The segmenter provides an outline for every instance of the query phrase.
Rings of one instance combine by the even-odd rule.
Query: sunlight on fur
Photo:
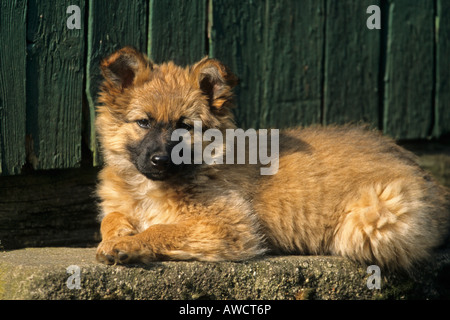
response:
[[[397,145],[393,140],[367,128],[351,126],[318,126],[280,130],[279,141],[278,172],[272,175],[260,175],[261,164],[174,164],[169,156],[174,144],[170,139],[172,132],[180,127],[191,131],[195,121],[201,121],[204,129],[218,129],[225,137],[226,129],[236,128],[233,116],[233,88],[237,83],[236,77],[218,60],[205,58],[196,64],[183,68],[172,63],[154,64],[144,55],[131,48],[123,48],[104,60],[101,66],[104,78],[101,88],[96,125],[105,162],[99,177],[98,195],[100,199],[102,241],[98,246],[97,259],[105,264],[148,263],[157,260],[241,261],[267,254],[308,254],[341,255],[362,263],[372,264],[391,269],[408,269],[425,260],[443,241],[449,229],[449,192],[418,166],[415,156]]]

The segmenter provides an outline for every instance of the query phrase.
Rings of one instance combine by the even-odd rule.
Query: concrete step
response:
[[[0,299],[7,299],[198,299],[268,299],[296,299],[300,300],[319,299],[435,299],[450,298],[450,251],[440,252],[411,275],[389,273],[375,268],[369,275],[366,266],[359,265],[341,257],[321,256],[271,256],[252,261],[211,263],[197,262],[156,262],[146,266],[139,265],[127,266],[107,266],[95,262],[95,248],[73,248],[56,247],[52,248],[29,248],[12,251],[0,252]]]

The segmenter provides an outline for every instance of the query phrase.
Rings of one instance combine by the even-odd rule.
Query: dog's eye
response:
[[[136,122],[141,128],[145,128],[146,129],[150,128],[150,121],[147,119],[139,119],[141,120],[137,120]]]

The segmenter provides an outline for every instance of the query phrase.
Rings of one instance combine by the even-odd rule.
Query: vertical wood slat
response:
[[[450,134],[450,52],[450,2],[447,0],[437,0],[436,25],[436,86],[435,109],[435,119],[434,136],[437,137]]]
[[[367,29],[366,22],[370,15],[365,12],[370,5],[379,5],[380,1],[370,0],[359,1],[347,0],[327,1],[326,28],[325,37],[326,41],[324,87],[324,112],[323,119],[325,124],[335,123],[340,124],[351,122],[369,122],[378,127],[379,103],[379,74],[380,52],[380,41],[381,29]]]
[[[147,43],[148,1],[146,0],[127,1],[117,0],[99,1],[89,0],[88,32],[87,47],[86,92],[89,108],[90,128],[89,132],[90,138],[90,146],[93,156],[94,165],[98,165],[101,161],[95,136],[95,130],[94,126],[95,118],[95,108],[99,86],[102,79],[99,66],[101,60],[124,46],[132,46],[144,52],[146,51]]]
[[[190,0],[150,0],[149,35],[148,52],[150,57],[155,63],[159,63],[171,60],[180,65],[186,65],[191,64],[199,60],[207,54],[206,49],[206,35],[207,14],[206,1]]]
[[[320,123],[321,117],[323,70],[323,35],[325,19],[324,1],[318,0],[304,0],[300,5],[294,1],[267,1],[266,13],[264,45],[266,49],[263,70],[265,69],[264,90],[261,119],[261,127],[274,127],[279,128]]]
[[[26,100],[25,86],[26,70],[26,12],[27,8],[25,0],[12,0],[8,1],[3,1],[0,5],[0,30],[1,34],[0,57],[0,174],[19,174],[26,159],[25,142],[26,118],[25,120]]]
[[[212,55],[227,64],[240,78],[240,84],[237,89],[238,101],[237,118],[239,126],[256,128],[263,127],[286,127],[320,122],[321,86],[323,41],[322,37],[324,18],[323,1],[304,1],[301,6],[294,2],[286,1],[282,2],[262,1],[250,2],[215,0],[213,6],[212,36],[214,45]]]
[[[433,84],[435,79],[433,74],[434,52],[434,2],[429,0],[389,0],[389,20],[387,46],[384,104],[384,132],[398,139],[408,139],[427,138],[431,132],[433,120]]]
[[[263,63],[265,51],[264,50],[264,35],[265,5],[264,1],[245,2],[237,0],[212,0],[212,20],[211,35],[213,46],[211,56],[218,59],[228,66],[232,72],[236,74],[239,79],[239,84],[235,90],[238,108],[235,111],[238,126],[246,128],[250,127],[255,128],[259,127],[260,121],[261,106],[264,89],[263,81],[264,77]]]
[[[48,169],[77,167],[81,160],[82,99],[84,65],[83,61],[85,40],[83,31],[78,29],[68,29],[66,23],[68,16],[66,3],[35,0],[28,0],[28,29],[27,86],[27,133],[32,145],[32,154],[30,158],[34,169]],[[84,1],[74,0],[69,4],[78,5],[84,13]]]

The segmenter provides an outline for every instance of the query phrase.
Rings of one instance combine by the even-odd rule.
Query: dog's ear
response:
[[[131,47],[124,47],[102,61],[101,66],[101,70],[107,84],[116,88],[123,89],[140,82],[147,80],[152,69],[152,64],[146,56],[135,49]]]
[[[198,86],[207,97],[211,108],[219,110],[228,102],[233,98],[232,88],[236,86],[238,82],[237,76],[230,72],[228,68],[216,59],[211,59],[206,57],[192,67],[192,72],[194,77],[194,81],[196,81]]]

